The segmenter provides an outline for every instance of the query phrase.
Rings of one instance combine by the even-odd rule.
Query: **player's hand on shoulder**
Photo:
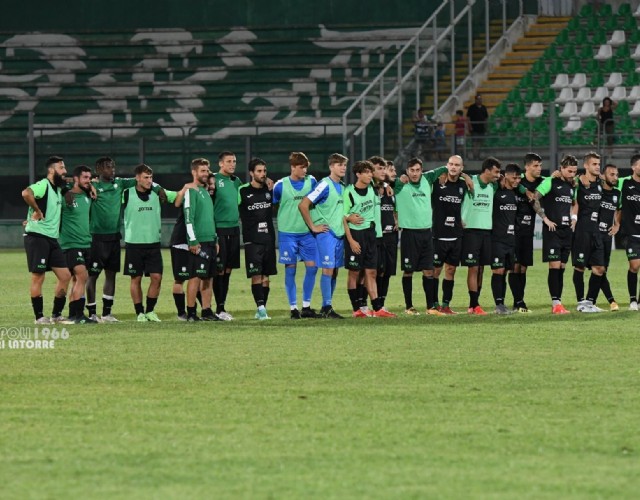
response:
[[[271,191],[273,190],[275,184],[272,178],[267,177],[266,181],[266,185],[268,190]]]
[[[402,174],[402,175],[398,177],[398,180],[404,184],[407,184],[409,181],[409,179],[407,175],[406,174]]]

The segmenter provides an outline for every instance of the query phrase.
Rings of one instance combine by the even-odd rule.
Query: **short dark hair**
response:
[[[369,163],[370,162],[374,165],[381,165],[386,167],[387,163],[385,159],[380,156],[373,156],[368,159]]]
[[[351,171],[355,174],[361,173],[367,170],[373,172],[373,165],[370,161],[366,160],[360,160],[362,161],[357,161],[353,166]]]
[[[147,174],[153,174],[153,171],[148,165],[144,164],[140,164],[135,167],[134,171],[134,175]]]
[[[560,163],[561,167],[575,166],[579,165],[576,157],[572,155],[565,155],[562,159]]]
[[[95,166],[97,171],[102,170],[104,167],[112,165],[115,166],[115,162],[111,157],[105,156],[106,157],[101,157],[97,160],[96,161]]]
[[[73,173],[73,177],[80,177],[82,173],[86,172],[91,173],[91,169],[88,166],[84,165],[79,165],[74,168]]]
[[[329,156],[328,161],[329,166],[336,163],[347,163],[349,159],[345,156],[341,154],[337,153],[334,153]]]
[[[46,163],[46,167],[48,168],[52,165],[56,163],[59,163],[64,161],[62,157],[60,156],[51,156],[47,159]]]
[[[583,162],[586,162],[593,158],[594,159],[600,159],[600,155],[597,153],[593,151],[589,151],[591,152],[586,153],[583,158]]]
[[[223,152],[219,153],[218,158],[219,161],[223,160],[224,157],[229,156],[235,156],[235,153],[234,153],[230,151],[221,151]]]
[[[617,169],[619,168],[615,165],[610,163],[608,163],[604,166],[603,173],[607,171],[605,170],[612,169]]]
[[[387,166],[390,167],[392,166],[395,167],[394,162],[391,160],[387,160]]]
[[[418,163],[422,168],[423,162],[420,158],[416,157],[412,157],[414,158],[409,159],[407,163],[407,169],[410,168]]]
[[[637,153],[633,155],[630,160],[630,165],[631,167],[639,161],[640,161],[640,153]]]
[[[266,169],[266,162],[260,158],[258,157],[254,157],[249,161],[248,168],[250,172],[254,172],[256,167],[259,165],[264,165]]]
[[[525,155],[524,159],[524,163],[525,167],[530,164],[534,162],[541,162],[542,158],[537,154],[532,152],[530,152]]]
[[[501,164],[499,160],[495,157],[489,156],[482,162],[481,171],[482,172],[493,169],[495,167],[501,168]]]
[[[520,174],[521,170],[518,164],[516,163],[507,163],[505,167],[505,174],[515,173],[516,174]]]
[[[310,164],[308,157],[302,152],[292,152],[289,157],[289,162],[290,166],[304,166],[308,167]]]

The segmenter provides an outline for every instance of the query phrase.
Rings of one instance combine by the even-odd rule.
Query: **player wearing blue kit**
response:
[[[301,200],[298,207],[305,222],[315,236],[319,260],[319,265],[322,269],[320,284],[322,299],[322,308],[320,313],[324,318],[335,319],[343,319],[343,317],[334,311],[332,305],[332,299],[336,286],[338,270],[344,263],[344,229],[342,220],[343,216],[343,200],[342,195],[344,187],[343,181],[346,171],[348,158],[335,152],[328,159],[330,174],[316,185],[315,189]],[[313,209],[313,217],[310,210]]]
[[[278,206],[277,220],[278,226],[279,256],[279,262],[285,265],[285,287],[291,310],[291,319],[310,318],[322,317],[311,308],[311,300],[317,272],[318,253],[315,239],[307,226],[298,209],[299,202],[315,188],[317,182],[313,176],[306,175],[310,163],[305,154],[300,152],[292,152],[289,158],[291,172],[290,176],[281,179],[274,185],[273,196],[273,205]],[[298,259],[305,263],[306,271],[303,283],[303,309],[299,311],[297,305],[297,289],[295,280],[296,270]]]

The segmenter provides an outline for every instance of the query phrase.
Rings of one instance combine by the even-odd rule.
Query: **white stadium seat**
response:
[[[563,128],[564,133],[565,132],[574,132],[580,129],[582,124],[582,123],[579,117],[572,117]]]
[[[544,111],[543,104],[539,102],[535,102],[533,103],[532,103],[529,110],[525,115],[528,118],[532,119],[537,118],[543,115]]]
[[[615,87],[611,95],[611,99],[614,101],[626,100],[626,87],[620,86],[616,87]]]
[[[611,38],[609,39],[608,44],[614,47],[618,47],[626,43],[626,39],[625,32],[624,30],[615,30],[612,34]]]
[[[613,55],[613,53],[611,45],[605,44],[600,46],[598,52],[594,57],[594,59],[599,60],[606,60],[610,59]]]
[[[562,89],[568,86],[569,84],[569,80],[568,75],[563,73],[558,73],[553,84],[551,84],[551,88],[556,89]]]
[[[598,87],[593,95],[592,100],[597,103],[602,103],[603,99],[609,96],[609,90],[605,87]]]
[[[586,74],[584,73],[579,73],[575,74],[570,84],[570,87],[575,89],[578,88],[585,87],[587,83]]]
[[[640,100],[640,85],[635,85],[631,90],[627,97],[627,100],[634,102]]]
[[[589,87],[583,87],[579,89],[575,98],[575,101],[579,103],[592,100],[591,88]]]
[[[638,44],[635,49],[632,55],[631,56],[632,59],[636,60],[640,60],[640,44]]]
[[[561,91],[560,95],[555,99],[555,102],[560,103],[565,103],[573,100],[574,99],[573,94],[573,92],[571,88],[566,87],[561,90]]]
[[[578,114],[581,118],[586,118],[591,117],[596,115],[596,111],[594,103],[590,101],[587,101],[583,103],[581,108]]]
[[[628,114],[633,117],[637,117],[640,116],[640,100],[639,100],[635,102],[633,109],[630,110]]]
[[[610,74],[609,79],[605,84],[606,88],[612,89],[616,87],[621,86],[623,82],[622,73],[618,72],[615,72]]]
[[[577,115],[578,113],[577,104],[574,102],[567,102],[564,106],[563,110],[562,111],[559,115],[561,117],[566,118]]]

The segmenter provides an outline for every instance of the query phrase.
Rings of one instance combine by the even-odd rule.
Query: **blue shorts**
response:
[[[284,264],[297,264],[298,261],[313,261],[317,266],[318,260],[318,252],[315,238],[311,233],[299,234],[284,233],[279,232],[278,236],[279,248],[279,263]]]
[[[319,262],[317,262],[318,267],[329,269],[335,269],[344,266],[344,238],[342,237],[338,238],[333,232],[327,231],[328,232],[316,234],[315,240],[316,239]]]

